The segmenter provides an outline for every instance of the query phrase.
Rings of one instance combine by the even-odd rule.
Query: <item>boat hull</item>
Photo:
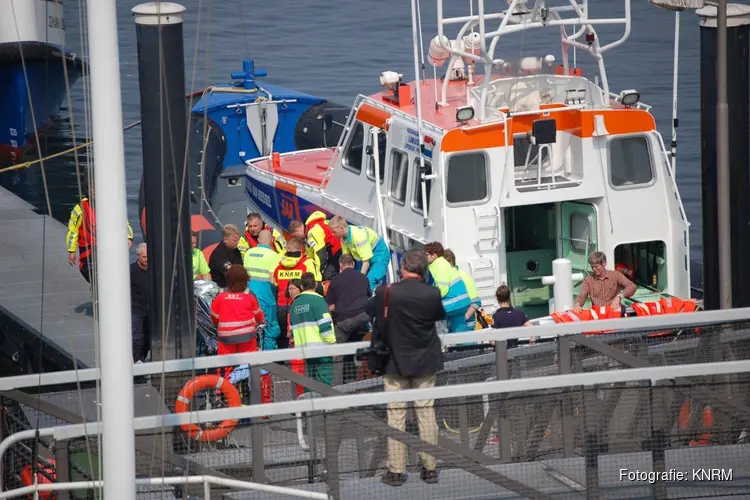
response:
[[[20,161],[25,150],[34,144],[35,132],[48,125],[58,113],[70,87],[79,79],[83,72],[83,64],[74,54],[70,53],[64,55],[58,46],[36,42],[0,43],[0,158],[13,161]],[[67,68],[68,85],[64,76]]]

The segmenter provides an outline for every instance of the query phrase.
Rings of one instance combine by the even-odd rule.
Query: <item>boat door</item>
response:
[[[571,261],[574,272],[584,272],[588,273],[592,270],[588,264],[588,258],[591,253],[597,251],[598,240],[597,235],[597,215],[596,208],[593,204],[581,202],[562,202],[560,206],[561,220],[560,231],[561,249],[560,256]]]
[[[245,116],[246,125],[254,141],[254,145],[260,156],[269,156],[273,151],[273,143],[279,122],[279,118],[277,102],[260,99],[255,102],[245,107]],[[243,148],[246,152],[249,148],[243,144]]]

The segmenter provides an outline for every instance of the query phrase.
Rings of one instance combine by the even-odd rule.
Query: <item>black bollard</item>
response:
[[[748,65],[750,24],[750,6],[729,3],[727,10],[727,96],[729,112],[729,192],[719,192],[717,178],[717,149],[716,126],[717,80],[716,73],[717,51],[717,9],[713,5],[697,11],[701,18],[701,147],[703,277],[704,303],[705,309],[720,309],[720,263],[718,219],[719,215],[718,202],[721,196],[730,196],[730,211],[728,215],[731,227],[732,307],[750,307],[750,263],[746,254],[750,244],[750,203],[747,198],[750,187],[750,110],[750,74]]]
[[[153,2],[139,5],[132,9],[135,18],[137,37],[140,98],[146,231],[144,235],[148,245],[150,292],[150,320],[153,359],[169,359],[193,357],[195,349],[195,340],[190,223],[189,172],[185,163],[185,150],[187,131],[187,113],[185,95],[183,33],[183,5],[167,2]]]

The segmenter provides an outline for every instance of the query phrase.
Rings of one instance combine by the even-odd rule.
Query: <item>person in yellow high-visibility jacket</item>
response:
[[[92,280],[89,261],[93,256],[93,250],[95,246],[96,234],[96,218],[95,211],[88,197],[83,197],[71,212],[66,237],[66,246],[69,256],[69,264],[73,267],[78,259],[79,271],[86,281],[91,284]],[[128,249],[132,248],[134,236],[133,229],[127,221],[127,227]],[[93,199],[94,191],[93,186],[89,190]]]
[[[390,260],[390,251],[381,237],[372,229],[368,227],[349,225],[342,216],[334,216],[329,223],[329,227],[334,235],[341,240],[341,255],[350,254],[356,261],[355,267],[367,276],[372,291],[384,281]]]
[[[476,329],[476,315],[481,309],[482,304],[478,294],[477,288],[472,276],[468,273],[460,269],[456,264],[455,254],[449,249],[444,249],[443,258],[457,270],[466,288],[471,303],[465,315],[468,330],[472,330]]]

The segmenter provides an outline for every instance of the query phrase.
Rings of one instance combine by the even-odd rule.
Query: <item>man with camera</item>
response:
[[[405,253],[401,262],[402,281],[392,285],[383,285],[377,288],[374,298],[367,303],[366,312],[376,320],[371,348],[357,355],[360,359],[365,354],[370,368],[375,374],[384,374],[384,391],[393,391],[412,388],[427,388],[435,386],[437,372],[443,369],[441,343],[434,324],[446,318],[439,290],[424,283],[428,263],[424,251],[412,250]],[[400,486],[406,482],[406,446],[399,441],[388,439],[388,470],[382,478],[382,482],[391,486]],[[434,400],[414,401],[421,439],[436,446],[438,440],[438,430],[434,409]],[[389,403],[388,408],[388,422],[391,427],[404,432],[408,403]],[[422,467],[420,478],[427,483],[438,482],[435,457],[420,452]]]

